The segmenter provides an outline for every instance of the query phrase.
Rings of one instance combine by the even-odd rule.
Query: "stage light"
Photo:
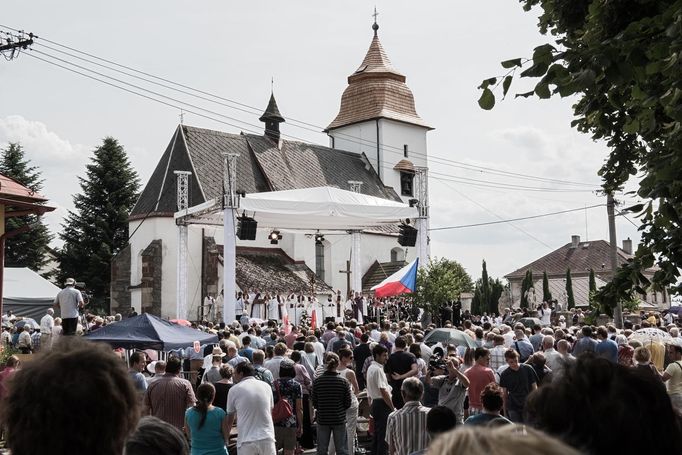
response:
[[[279,231],[275,230],[273,230],[269,235],[268,237],[270,241],[271,244],[278,244],[278,241],[282,239],[282,236]]]
[[[315,236],[315,244],[318,245],[322,244],[324,240],[324,236],[321,234],[317,233]]]

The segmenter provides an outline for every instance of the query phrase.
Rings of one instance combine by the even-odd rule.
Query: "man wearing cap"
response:
[[[62,320],[62,335],[67,336],[75,335],[77,327],[77,322],[79,314],[79,309],[83,306],[84,302],[81,292],[75,288],[75,278],[67,278],[65,282],[65,288],[58,293],[54,301],[54,306],[60,308]]]

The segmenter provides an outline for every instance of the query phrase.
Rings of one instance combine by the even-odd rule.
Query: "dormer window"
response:
[[[413,187],[414,173],[406,172],[400,172],[401,192],[401,196],[414,196]]]

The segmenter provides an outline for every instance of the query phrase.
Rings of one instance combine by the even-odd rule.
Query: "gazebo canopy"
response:
[[[312,188],[248,194],[240,200],[239,212],[244,211],[255,218],[259,227],[298,230],[349,230],[366,228],[388,224],[396,224],[399,220],[418,217],[417,208],[398,202],[331,187]],[[190,217],[186,221],[193,224],[223,225],[223,213],[218,201],[213,200],[191,208],[186,211],[176,212],[175,218]]]

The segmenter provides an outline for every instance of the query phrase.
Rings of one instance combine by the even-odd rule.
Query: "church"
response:
[[[170,318],[176,318],[179,234],[174,215],[178,210],[178,171],[189,173],[186,185],[189,208],[223,196],[223,153],[238,153],[236,168],[236,190],[242,194],[322,187],[331,187],[413,205],[422,198],[422,204],[429,207],[425,187],[418,196],[417,175],[426,185],[427,153],[426,133],[432,129],[417,113],[413,94],[406,83],[406,77],[393,66],[381,44],[376,21],[370,46],[361,64],[348,78],[348,85],[341,97],[339,112],[323,131],[329,136],[329,146],[288,140],[283,132],[286,122],[273,93],[260,119],[264,124],[263,134],[234,134],[180,124],[173,133],[170,141],[129,216],[130,245],[112,263],[111,311],[126,314],[133,310]],[[336,293],[346,296],[352,290],[350,276],[351,233],[321,235],[312,225],[309,232],[283,232],[273,236],[271,229],[258,228],[255,240],[236,240],[236,282],[238,289],[286,295],[292,292],[321,295]],[[223,227],[192,225],[187,232],[187,319],[193,320],[213,315],[216,310],[206,305],[212,297],[218,297],[223,287]],[[398,244],[398,224],[365,229],[361,232],[360,265],[363,292],[390,275],[418,255],[415,247],[403,247]],[[424,210],[426,223],[428,227],[428,211]]]

